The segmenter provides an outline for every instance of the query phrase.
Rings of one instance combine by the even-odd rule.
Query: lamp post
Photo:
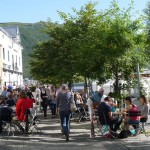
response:
[[[138,62],[136,67],[137,69],[137,76],[138,88],[138,99],[140,96],[141,91],[140,82],[140,73],[139,64]]]

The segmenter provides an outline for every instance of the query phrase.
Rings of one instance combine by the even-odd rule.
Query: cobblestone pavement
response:
[[[60,132],[60,126],[59,119],[51,119],[49,113],[49,118],[45,119],[43,119],[42,115],[39,115],[39,118],[41,118],[41,122],[39,125],[40,130],[41,128],[41,132],[36,132],[32,134],[29,134],[25,136],[21,135],[9,136],[4,135],[0,135],[0,150],[51,150],[49,149],[56,150],[89,150],[87,149],[94,150],[144,150],[148,150],[150,147],[150,137],[146,137],[145,135],[141,134],[140,135],[136,137],[132,137],[125,139],[105,139],[100,136],[96,136],[95,138],[90,138],[90,125],[89,121],[86,121],[79,123],[75,121],[71,121],[71,128],[70,141],[66,142],[64,137]]]

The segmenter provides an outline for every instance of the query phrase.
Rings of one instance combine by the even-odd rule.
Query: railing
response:
[[[16,64],[14,65],[15,64],[9,65],[5,63],[3,63],[3,68],[6,69],[15,71],[19,71],[19,69]]]

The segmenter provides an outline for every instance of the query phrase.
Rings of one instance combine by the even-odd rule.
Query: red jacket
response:
[[[33,108],[33,103],[31,99],[27,98],[22,98],[18,100],[16,104],[16,111],[17,119],[21,121],[25,121],[25,113],[27,109],[32,108]]]

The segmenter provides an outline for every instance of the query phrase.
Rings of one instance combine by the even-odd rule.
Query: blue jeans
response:
[[[53,116],[54,115],[56,114],[56,104],[54,103],[50,103],[50,105],[49,106]]]
[[[137,120],[133,120],[129,119],[128,122],[128,124],[133,126],[134,128],[135,129],[139,127],[139,122],[141,121]]]
[[[61,126],[65,135],[69,134],[70,130],[70,117],[71,111],[69,110],[64,110],[66,111],[61,111],[59,112],[60,116],[60,118]]]
[[[0,134],[2,131],[2,119],[0,117]]]

